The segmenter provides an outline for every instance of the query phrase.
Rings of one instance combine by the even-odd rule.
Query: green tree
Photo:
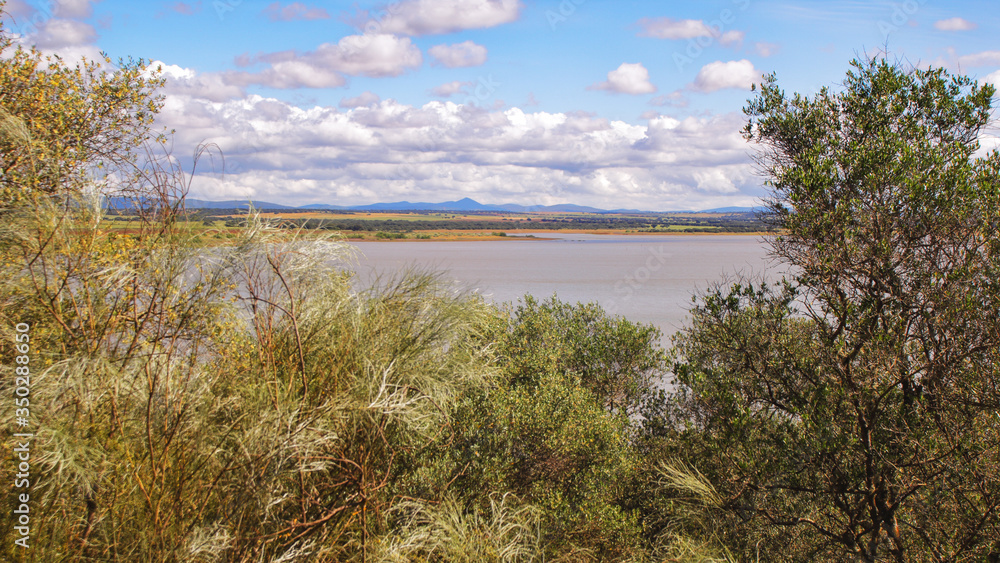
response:
[[[635,422],[631,417],[667,368],[656,328],[609,316],[596,304],[568,304],[553,298],[541,302],[528,296],[511,313],[510,318],[487,337],[495,349],[495,364],[500,370],[499,377],[486,388],[470,389],[469,398],[456,416],[455,466],[462,472],[456,482],[464,490],[475,495],[473,503],[486,501],[485,490],[499,496],[509,492],[541,509],[542,537],[547,556],[585,559],[587,553],[601,560],[620,560],[643,550],[638,513],[625,505],[643,463],[632,441]]]
[[[743,280],[728,288],[719,286],[702,297],[678,343],[683,360],[676,368],[680,391],[659,430],[674,440],[663,448],[685,457],[712,479],[724,501],[716,530],[738,551],[774,561],[986,561],[1000,556],[1000,372],[1000,154],[979,154],[978,140],[990,118],[994,88],[936,69],[907,71],[882,59],[854,62],[841,91],[822,90],[813,97],[787,97],[771,75],[748,105],[745,137],[759,145],[758,162],[772,191],[770,210],[783,234],[770,240],[774,255],[789,265],[790,280],[776,286]]]
[[[58,56],[44,56],[34,47],[15,46],[0,24],[0,51],[10,52],[0,59],[0,207],[7,207],[19,201],[30,201],[33,194],[65,194],[67,190],[77,192],[110,174],[119,181],[135,174],[140,145],[152,138],[153,119],[162,104],[155,91],[164,81],[142,60],[119,61],[115,69],[108,58],[98,62],[83,60],[70,67]],[[6,2],[0,2],[1,14]]]

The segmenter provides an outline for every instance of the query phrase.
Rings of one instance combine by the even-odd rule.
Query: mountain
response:
[[[766,209],[762,207],[719,207],[721,208],[716,208],[699,211],[701,213],[757,213],[762,212]]]
[[[532,212],[620,213],[655,213],[634,209],[616,209],[611,211],[597,208],[566,203],[551,205],[491,204],[482,204],[470,198],[438,203],[400,201],[348,206],[321,203],[295,207],[263,201],[230,200],[222,201],[212,201],[189,198],[185,202],[186,209],[244,209],[252,204],[257,210],[272,209],[375,211],[419,211],[472,212],[492,211],[521,213]],[[699,211],[703,213],[751,213],[763,211],[761,207],[721,207]],[[109,198],[108,206],[126,210],[132,206],[131,200],[120,198]]]
[[[186,199],[185,204],[187,208],[230,209],[240,209],[249,207],[252,204],[255,209],[293,209],[296,207],[262,201],[258,201],[232,200],[215,202],[195,199]]]

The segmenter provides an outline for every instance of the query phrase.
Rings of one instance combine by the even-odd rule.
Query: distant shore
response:
[[[736,236],[761,236],[772,235],[776,233],[763,231],[742,232],[712,231],[693,232],[673,231],[647,232],[613,229],[596,230],[576,229],[542,230],[532,229],[503,231],[503,235],[485,232],[455,231],[448,231],[425,233],[414,232],[403,238],[381,239],[370,236],[355,237],[349,235],[344,239],[350,242],[422,242],[445,241],[492,241],[515,240],[553,240],[558,237],[551,236],[557,234],[585,234],[605,236],[611,235],[626,236]],[[416,235],[425,235],[420,237]]]

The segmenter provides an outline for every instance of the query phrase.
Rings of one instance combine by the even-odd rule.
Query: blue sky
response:
[[[249,0],[203,0],[199,2],[47,1],[8,0],[5,27],[23,42],[71,59],[99,54],[150,59],[168,77],[160,123],[176,132],[172,151],[186,165],[198,143],[215,143],[227,157],[225,174],[203,163],[197,168],[190,196],[206,199],[254,199],[295,205],[315,203],[356,204],[380,201],[443,201],[469,197],[485,203],[550,204],[568,202],[606,208],[691,209],[754,204],[764,191],[751,163],[752,148],[738,136],[750,85],[763,73],[775,72],[784,90],[806,94],[840,83],[852,58],[888,51],[891,59],[919,67],[940,66],[986,81],[1000,82],[1000,17],[991,2],[914,0],[901,2],[724,0],[696,2],[580,0],[402,0],[394,2],[261,2]],[[996,146],[995,128],[991,128],[983,144]]]

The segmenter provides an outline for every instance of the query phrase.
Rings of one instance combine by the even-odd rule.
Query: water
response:
[[[392,274],[409,267],[439,270],[466,290],[478,292],[494,302],[515,302],[527,293],[543,299],[555,294],[563,301],[574,302],[596,301],[610,312],[639,322],[656,324],[667,336],[683,326],[694,293],[714,282],[737,273],[761,273],[774,270],[767,257],[767,247],[762,238],[748,235],[660,236],[564,234],[543,235],[554,240],[456,241],[402,241],[353,243],[361,252],[356,270],[361,280],[370,280],[377,274]]]

